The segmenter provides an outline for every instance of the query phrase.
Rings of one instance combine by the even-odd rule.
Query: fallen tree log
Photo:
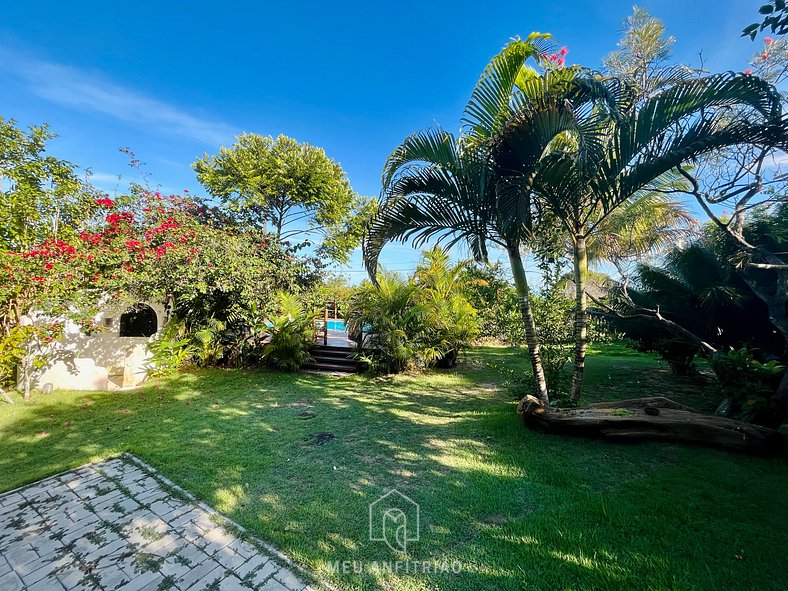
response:
[[[663,397],[655,397],[594,404],[582,407],[565,409],[546,407],[535,397],[529,395],[521,400],[517,408],[518,415],[525,426],[544,432],[577,436],[596,437],[620,441],[634,441],[655,440],[690,443],[724,448],[760,454],[773,454],[785,449],[785,437],[775,430],[723,417],[702,414]]]

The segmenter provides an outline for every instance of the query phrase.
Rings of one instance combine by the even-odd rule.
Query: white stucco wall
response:
[[[54,389],[93,390],[111,390],[136,385],[144,380],[147,372],[146,365],[150,355],[145,345],[156,337],[119,337],[120,317],[125,309],[114,309],[109,307],[95,316],[95,324],[106,328],[88,336],[84,335],[77,324],[67,321],[62,338],[45,347],[43,356],[48,360],[45,366],[31,369],[31,389],[43,389],[48,383]],[[157,334],[166,322],[164,306],[153,303],[145,303],[155,311],[157,318]],[[18,382],[20,389],[24,389],[24,373],[20,367]],[[46,318],[33,316],[35,323],[46,322]]]

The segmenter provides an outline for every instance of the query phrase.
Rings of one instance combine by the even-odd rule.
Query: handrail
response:
[[[337,302],[333,302],[327,302],[327,304],[323,310],[323,316],[322,321],[319,317],[314,318],[314,323],[317,327],[315,331],[315,341],[322,332],[323,345],[328,345],[328,333],[329,329],[328,326],[329,321],[333,320],[337,321],[345,319],[340,317]],[[323,325],[321,330],[319,326],[321,320]]]

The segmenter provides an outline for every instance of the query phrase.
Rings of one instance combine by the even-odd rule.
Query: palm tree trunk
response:
[[[512,270],[516,289],[518,296],[521,314],[525,327],[527,345],[534,378],[535,390],[537,396],[543,404],[549,405],[549,396],[542,362],[540,346],[530,302],[530,292],[522,260],[518,246],[509,246],[507,249]]]
[[[585,237],[577,234],[574,241],[574,279],[576,291],[575,298],[574,327],[575,347],[574,364],[569,401],[575,404],[579,399],[581,394],[587,343],[587,303],[586,288],[588,269],[587,247]]]

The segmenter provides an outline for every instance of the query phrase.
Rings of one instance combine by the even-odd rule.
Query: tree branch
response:
[[[622,284],[622,292],[626,305],[636,312],[635,313],[626,315],[613,308],[600,300],[589,293],[586,294],[594,303],[606,310],[611,314],[621,319],[635,319],[642,318],[655,320],[663,324],[671,332],[695,344],[702,350],[705,355],[713,355],[718,350],[690,331],[676,323],[664,317],[658,308],[652,309],[637,305],[630,296],[627,290],[627,279]]]

